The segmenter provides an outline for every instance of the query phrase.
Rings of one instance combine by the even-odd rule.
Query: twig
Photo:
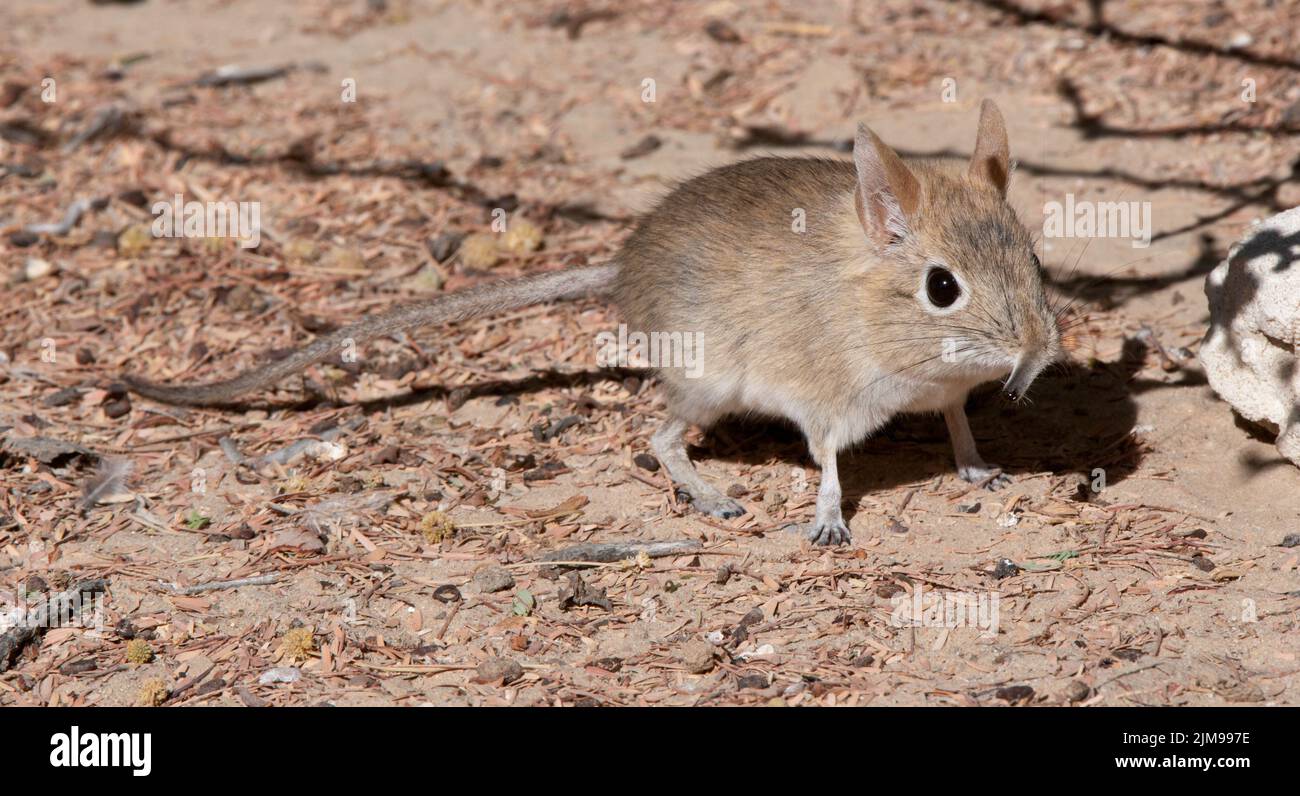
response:
[[[30,224],[25,227],[25,231],[32,234],[48,234],[60,236],[68,234],[86,212],[93,209],[97,210],[107,206],[108,199],[103,198],[95,199],[81,199],[74,202],[68,207],[62,219],[58,222]]]
[[[643,552],[651,558],[670,556],[698,550],[702,547],[698,541],[690,540],[643,543],[592,543],[576,545],[546,554],[539,560],[555,564],[566,562],[585,562],[612,563],[635,557]]]
[[[159,587],[173,594],[182,595],[191,595],[209,591],[236,588],[252,585],[267,585],[278,581],[278,572],[253,577],[231,580],[204,583],[181,588],[168,583],[160,583]]]
[[[278,66],[262,67],[241,67],[234,65],[226,65],[205,73],[192,81],[189,85],[208,87],[219,87],[231,85],[249,85],[283,77],[299,67],[295,64],[291,63]]]
[[[200,682],[205,677],[215,668],[216,664],[211,662],[203,669],[179,684],[171,692],[167,701],[174,701],[179,698],[181,694]]]
[[[111,135],[127,128],[131,121],[127,110],[122,105],[114,103],[99,109],[89,124],[75,135],[64,145],[63,150],[64,154],[72,152],[88,141],[103,135]]]
[[[437,639],[441,641],[444,637],[451,623],[459,613],[463,601],[458,599],[453,604],[446,618],[435,637]]]
[[[1100,683],[1093,688],[1094,692],[1100,692],[1101,688],[1115,681],[1133,674],[1162,665],[1166,661],[1158,661],[1136,667],[1120,673]]]

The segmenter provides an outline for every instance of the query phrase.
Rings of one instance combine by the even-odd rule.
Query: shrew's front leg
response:
[[[964,480],[971,483],[985,483],[985,489],[996,490],[1011,484],[1011,479],[1003,473],[1000,467],[986,463],[979,454],[965,413],[963,400],[944,410],[944,414],[954,451],[958,474]]]
[[[815,443],[810,440],[810,449],[821,468],[821,478],[816,505],[815,521],[800,529],[808,540],[818,545],[845,544],[850,543],[850,532],[843,519],[841,507],[842,493],[837,470],[837,449],[827,439]]]

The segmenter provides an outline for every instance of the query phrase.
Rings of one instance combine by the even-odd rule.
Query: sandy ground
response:
[[[201,0],[98,6],[78,0],[21,1],[0,10],[0,219],[6,287],[0,379],[0,604],[103,577],[108,583],[104,629],[54,628],[18,652],[0,680],[0,704],[846,704],[1200,704],[1300,702],[1295,617],[1300,551],[1279,546],[1300,513],[1295,470],[1215,397],[1191,358],[1208,321],[1202,280],[1252,221],[1300,203],[1300,61],[1297,10],[1282,3],[1109,2],[1101,29],[1082,12],[1052,22],[997,2],[503,3]],[[615,310],[590,300],[374,343],[355,366],[325,365],[240,409],[183,411],[118,396],[112,383],[124,369],[180,379],[216,378],[377,308],[494,277],[609,258],[635,218],[676,180],[757,152],[833,154],[861,119],[907,155],[966,156],[982,96],[1000,101],[1018,165],[1009,199],[1032,230],[1063,197],[1149,202],[1155,231],[1148,249],[1124,239],[1042,239],[1039,249],[1061,300],[1077,300],[1084,321],[1072,362],[1043,376],[1025,406],[976,395],[970,418],[984,455],[1015,476],[1008,490],[987,494],[956,479],[941,419],[905,417],[840,460],[853,545],[818,549],[779,528],[811,517],[818,476],[798,437],[779,423],[731,422],[695,440],[701,470],[751,510],[738,521],[704,520],[676,501],[661,470],[635,461],[664,412],[652,383],[595,366],[593,338],[618,323]],[[177,192],[264,203],[267,239],[254,253],[213,241],[141,239],[149,204]],[[544,234],[544,246],[487,264],[433,258],[426,243],[447,232],[485,233],[495,206],[515,207]],[[539,565],[540,557],[578,543],[692,539],[695,552],[583,569],[577,582]],[[998,601],[998,629],[898,626],[897,605],[915,595]],[[327,431],[343,458],[253,471],[235,466],[217,439],[256,455]],[[126,500],[78,511],[82,487],[102,457],[132,460]],[[208,87],[188,82],[223,64],[297,67],[255,86]],[[57,219],[74,199],[108,197],[66,234],[14,241],[21,225]],[[179,595],[175,587],[265,575],[274,582]],[[78,142],[107,106],[123,108],[123,122]],[[1169,365],[1137,336],[1145,326],[1177,360]],[[34,451],[34,436],[77,444],[85,450]],[[274,666],[293,668],[294,683],[258,682]],[[46,76],[58,84],[54,103],[40,97]],[[346,80],[355,80],[357,103],[340,102]],[[53,273],[24,278],[35,258]],[[653,134],[657,149],[627,152]]]

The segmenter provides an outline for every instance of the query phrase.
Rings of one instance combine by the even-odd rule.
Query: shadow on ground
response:
[[[1090,478],[1095,468],[1104,468],[1107,485],[1120,482],[1138,466],[1143,452],[1132,433],[1138,413],[1128,385],[1148,352],[1142,344],[1131,340],[1117,362],[1063,365],[1042,375],[1025,402],[1012,405],[991,389],[971,397],[967,406],[972,429],[984,457],[1011,475],[1048,472],[1060,475],[1079,473]],[[840,456],[839,467],[848,519],[862,496],[943,475],[956,475],[945,423],[939,415],[913,415],[896,418],[878,433]],[[736,418],[719,423],[690,454],[695,461],[716,459],[753,465],[782,464],[806,469],[813,479],[817,469],[798,430],[786,422]]]

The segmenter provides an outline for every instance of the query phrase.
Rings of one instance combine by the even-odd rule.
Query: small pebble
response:
[[[620,158],[625,160],[637,158],[651,153],[658,149],[662,146],[662,140],[654,135],[647,135],[635,144],[623,150],[620,154]]]
[[[450,392],[447,397],[447,404],[449,411],[454,412],[463,406],[472,396],[471,391],[465,387],[457,387]]]
[[[45,406],[52,407],[59,407],[68,405],[77,402],[82,394],[82,390],[70,387],[58,391],[44,398],[42,402]]]
[[[128,414],[131,410],[131,403],[128,397],[124,396],[115,400],[108,402],[103,405],[103,409],[106,416],[111,419],[119,418]]]
[[[888,582],[877,585],[874,592],[880,597],[884,599],[889,599],[905,591],[903,587],[893,582]]]
[[[768,679],[765,675],[757,674],[740,676],[737,680],[737,686],[741,689],[751,689],[760,690],[768,687]]]
[[[968,514],[976,514],[981,510],[982,504],[979,502],[968,504],[959,504],[956,508],[958,512]]]
[[[516,681],[523,675],[523,667],[517,662],[507,658],[492,658],[485,661],[477,667],[475,681],[479,683],[492,683],[500,680],[503,685]]]
[[[97,666],[96,662],[94,658],[82,658],[84,659],[70,661],[60,666],[58,671],[64,675],[69,676],[96,670]]]
[[[1066,688],[1064,694],[1067,699],[1072,702],[1077,702],[1088,698],[1091,693],[1091,688],[1084,682],[1076,679],[1071,681]]]
[[[657,458],[647,453],[639,453],[634,456],[633,461],[635,465],[648,472],[656,472],[661,468]]]
[[[260,676],[258,681],[260,685],[266,685],[280,683],[293,683],[301,680],[301,670],[296,667],[274,667],[266,671]]]
[[[688,671],[694,674],[703,674],[712,670],[714,666],[714,647],[706,641],[691,641],[684,645],[681,650],[680,657],[681,661]]]
[[[1014,703],[1025,701],[1033,698],[1035,693],[1032,687],[1025,685],[1013,685],[1000,688],[995,692],[995,696],[999,699]]]
[[[55,266],[47,260],[33,257],[27,259],[25,266],[24,273],[26,280],[33,281],[48,275],[55,271]]]
[[[720,19],[712,19],[707,22],[705,26],[705,32],[713,39],[718,42],[729,44],[737,43],[741,41],[741,37],[731,25]]]
[[[130,189],[119,193],[117,198],[130,205],[140,208],[146,207],[149,203],[149,198],[142,190],[138,189]]]
[[[473,581],[480,592],[485,593],[492,593],[506,590],[512,588],[515,584],[515,580],[508,570],[498,567],[494,567],[479,571],[473,576]]]
[[[1290,547],[1295,547],[1300,546],[1300,534],[1287,534],[1282,540],[1280,546],[1289,548]]]
[[[1020,573],[1020,567],[1008,558],[1003,558],[998,560],[993,572],[994,577],[1000,580],[1005,578],[1014,576]]]

